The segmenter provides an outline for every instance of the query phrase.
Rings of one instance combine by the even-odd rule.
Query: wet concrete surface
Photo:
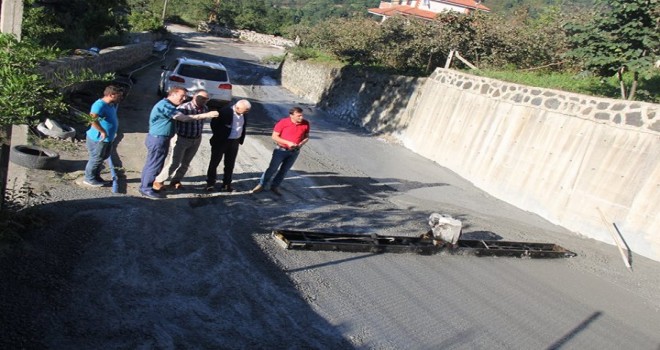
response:
[[[146,152],[144,145],[148,114],[157,97],[158,64],[137,73],[135,87],[120,107],[120,133],[115,157],[122,171],[120,193],[112,194],[109,188],[91,189],[79,185],[86,157],[84,146],[62,153],[65,166],[53,171],[30,171],[27,180],[37,192],[48,193],[43,202],[31,210],[48,224],[25,235],[24,241],[2,248],[0,256],[0,346],[4,348],[192,348],[435,349],[446,348],[521,349],[538,348],[657,349],[660,341],[657,325],[660,320],[660,264],[637,256],[632,273],[625,269],[614,247],[581,237],[489,196],[456,174],[414,154],[394,142],[342,123],[276,85],[276,67],[260,64],[259,57],[283,53],[281,49],[211,37],[174,27],[183,41],[169,54],[217,58],[229,68],[236,98],[249,98],[253,103],[246,142],[240,149],[234,176],[235,193],[206,193],[203,188],[209,156],[209,129],[184,182],[185,191],[168,191],[166,200],[143,199],[136,191]],[[275,228],[368,234],[372,233],[415,236],[428,230],[427,219],[432,212],[448,213],[463,221],[465,237],[552,242],[579,253],[572,259],[539,260],[448,255],[382,254],[283,250],[268,235]],[[272,125],[294,105],[301,105],[312,125],[312,138],[283,184],[283,197],[269,192],[249,193],[270,160]]]

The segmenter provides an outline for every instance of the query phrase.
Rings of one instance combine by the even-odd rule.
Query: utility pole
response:
[[[18,40],[20,40],[23,11],[23,0],[0,0],[0,32],[5,33],[14,34]]]
[[[163,24],[165,23],[165,19],[166,11],[168,0],[164,0],[163,10],[162,14],[162,18]]]
[[[18,40],[20,40],[22,23],[23,9],[23,0],[0,0],[0,32],[15,35]],[[4,206],[4,201],[7,184],[12,132],[12,125],[0,126],[0,211]],[[11,111],[0,111],[0,113],[11,113]]]

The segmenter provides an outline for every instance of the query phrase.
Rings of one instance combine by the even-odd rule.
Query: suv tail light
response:
[[[232,85],[230,84],[221,84],[217,87],[220,89],[226,90],[230,90],[232,89]]]
[[[169,77],[169,80],[172,81],[181,83],[185,83],[185,80],[181,77],[173,75]]]

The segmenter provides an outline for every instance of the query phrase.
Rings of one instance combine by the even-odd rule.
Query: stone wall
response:
[[[589,96],[545,89],[531,87],[509,83],[487,78],[483,78],[446,69],[437,69],[430,78],[443,85],[488,97],[492,100],[533,108],[540,108],[547,111],[559,113],[597,122],[602,122],[607,125],[628,128],[632,130],[660,132],[660,118],[658,105],[620,100],[597,98]]]
[[[106,48],[100,51],[99,55],[94,57],[78,56],[70,56],[47,62],[41,69],[45,76],[57,82],[57,75],[67,74],[67,72],[78,72],[84,69],[90,69],[96,73],[104,73],[120,71],[122,69],[146,60],[152,55],[153,42],[149,41],[129,45]]]
[[[311,101],[332,115],[355,125],[364,127],[373,132],[398,134],[403,129],[408,118],[406,107],[416,91],[421,87],[426,79],[392,75],[367,71],[354,67],[342,67],[330,64],[310,64],[304,61],[294,61],[287,58],[282,67],[282,85],[294,93]]]
[[[241,40],[263,44],[286,47],[292,47],[296,45],[294,41],[277,36],[265,34],[247,30],[238,30],[207,23],[203,22],[198,25],[197,30],[200,32],[208,33],[222,37],[233,38],[237,38]]]
[[[149,32],[147,31],[142,32],[132,32],[126,34],[126,39],[124,43],[130,44],[134,44],[146,42],[152,42],[157,41],[162,39],[163,35],[164,34]]]
[[[281,82],[283,86],[295,94],[311,101],[316,104],[320,102],[323,96],[330,90],[333,85],[334,81],[339,79],[341,67],[339,65],[325,64],[309,64],[304,61],[296,61],[292,59],[286,59],[282,65]]]
[[[378,132],[387,132],[397,136],[406,147],[452,170],[494,196],[580,234],[612,244],[609,225],[614,221],[630,248],[636,253],[660,261],[660,218],[657,207],[660,194],[660,105],[656,104],[600,98],[514,84],[439,68],[427,79],[380,76],[347,69],[286,61],[282,71],[282,85],[294,92],[303,90],[313,101],[333,115]],[[604,223],[599,212],[603,212],[611,223]]]

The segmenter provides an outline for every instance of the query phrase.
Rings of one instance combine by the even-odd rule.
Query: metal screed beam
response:
[[[576,254],[558,245],[550,243],[541,243],[483,240],[471,240],[459,239],[456,245],[446,244],[433,238],[423,236],[417,237],[391,236],[374,234],[368,235],[315,232],[279,229],[272,231],[272,236],[280,246],[286,249],[361,252],[390,253],[414,253],[430,255],[443,251],[453,254],[483,256],[501,256],[527,258],[566,258],[576,256]]]

